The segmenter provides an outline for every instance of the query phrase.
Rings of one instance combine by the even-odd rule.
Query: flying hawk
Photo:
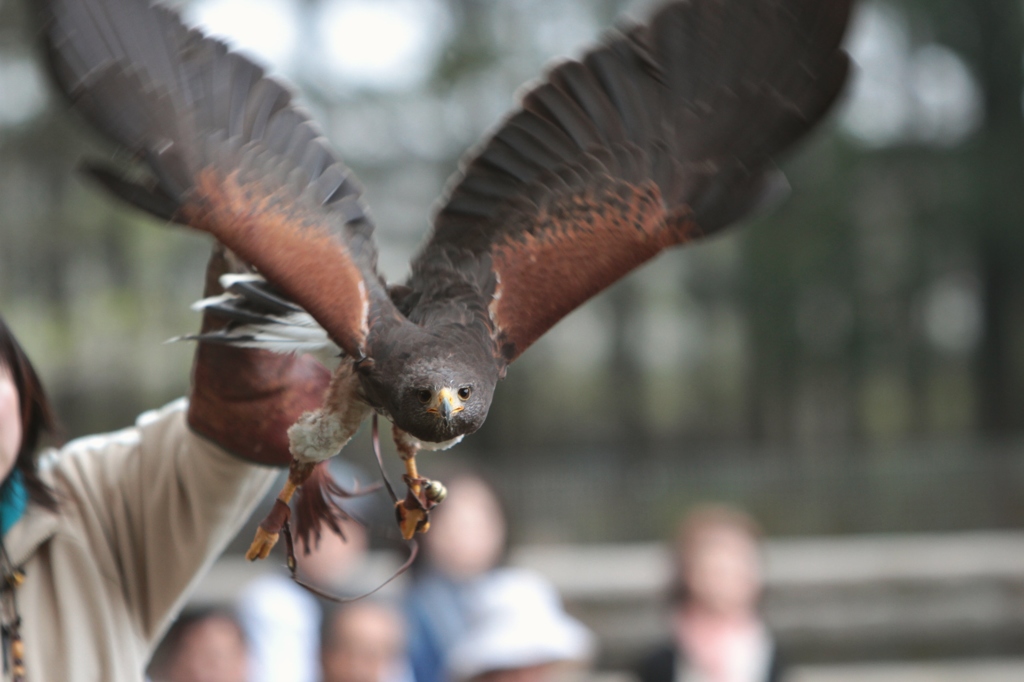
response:
[[[579,59],[561,62],[523,95],[519,107],[467,156],[449,184],[405,285],[390,286],[378,271],[372,223],[353,176],[286,87],[222,43],[184,25],[175,11],[140,0],[47,0],[45,37],[54,79],[89,123],[131,154],[130,168],[91,165],[90,173],[117,196],[155,216],[208,232],[255,269],[226,279],[226,295],[201,302],[232,320],[227,330],[201,339],[285,352],[329,351],[340,359],[324,404],[289,429],[293,460],[288,484],[250,551],[249,557],[266,556],[288,511],[288,500],[317,464],[338,453],[373,411],[389,419],[407,468],[408,496],[398,507],[405,538],[428,526],[427,510],[444,495],[443,487],[418,476],[414,457],[419,448],[447,448],[483,425],[496,384],[513,361],[570,311],[663,250],[710,234],[777,200],[787,186],[773,160],[814,128],[834,103],[847,77],[850,61],[840,46],[853,0],[676,0],[655,11],[647,23],[616,29]]]

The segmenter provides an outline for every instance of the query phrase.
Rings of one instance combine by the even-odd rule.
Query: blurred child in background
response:
[[[778,682],[782,673],[775,643],[759,613],[762,579],[759,549],[760,533],[756,523],[745,513],[727,506],[703,506],[689,514],[680,525],[674,548],[675,577],[673,586],[671,620],[673,635],[672,642],[648,655],[637,668],[641,682]]]
[[[406,599],[410,661],[416,682],[448,682],[448,657],[452,647],[464,637],[469,627],[469,613],[475,593],[473,586],[501,562],[505,554],[507,534],[505,514],[493,489],[481,477],[471,474],[462,474],[449,479],[447,500],[432,513],[431,529],[421,539],[424,555],[416,570],[416,577]]]
[[[552,682],[589,659],[595,646],[592,633],[564,612],[559,595],[547,580],[531,571],[500,567],[507,549],[507,519],[495,491],[479,475],[463,474],[450,479],[448,498],[434,513],[430,532],[423,536],[425,555],[406,602],[409,625],[409,651],[416,682],[451,682],[473,680],[492,682]]]

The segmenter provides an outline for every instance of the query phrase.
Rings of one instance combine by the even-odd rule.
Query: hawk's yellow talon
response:
[[[276,544],[279,538],[279,533],[269,533],[261,527],[258,527],[254,539],[245,555],[247,560],[252,561],[259,559],[265,559]]]
[[[396,512],[402,537],[406,540],[411,540],[417,532],[425,532],[429,527],[429,522],[427,512],[418,508],[410,508],[406,506],[405,501],[396,502]]]
[[[309,476],[313,469],[312,465],[294,462],[288,479],[279,494],[271,510],[261,524],[257,528],[255,536],[245,556],[250,561],[266,558],[278,541],[281,530],[287,522],[290,516],[290,509],[289,504],[297,489]]]

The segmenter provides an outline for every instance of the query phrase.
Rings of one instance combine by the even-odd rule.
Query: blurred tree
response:
[[[980,425],[989,432],[1018,432],[1024,429],[1024,280],[1021,267],[1024,260],[1024,121],[1021,108],[1024,91],[1024,29],[1021,3],[981,0],[970,5],[975,18],[977,38],[968,54],[978,71],[983,88],[986,113],[984,127],[968,159],[978,190],[968,202],[968,226],[979,229],[980,265],[985,306],[985,329],[979,362]],[[946,29],[955,35],[959,27],[951,26]]]

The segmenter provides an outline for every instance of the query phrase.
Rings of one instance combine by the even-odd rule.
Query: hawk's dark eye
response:
[[[431,401],[432,395],[431,391],[424,389],[418,391],[417,395],[421,403],[426,404]]]
[[[468,386],[464,386],[458,390],[458,395],[460,399],[464,401],[468,399],[472,393],[472,388]]]

